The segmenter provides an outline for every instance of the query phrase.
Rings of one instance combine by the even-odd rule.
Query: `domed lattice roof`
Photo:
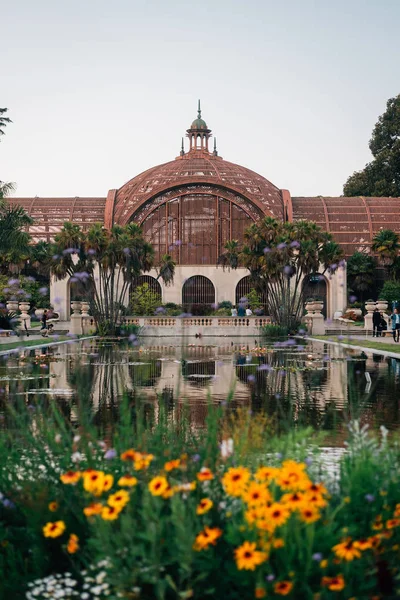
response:
[[[191,129],[196,129],[207,130],[208,128],[206,123],[202,118],[198,118],[194,120],[191,125]]]
[[[194,150],[173,161],[154,167],[131,179],[117,191],[114,204],[114,222],[122,225],[130,221],[138,209],[152,199],[170,189],[186,186],[190,186],[191,192],[196,193],[195,186],[211,185],[231,191],[253,203],[263,213],[283,220],[283,204],[281,191],[264,177],[246,168],[224,160],[208,152]]]

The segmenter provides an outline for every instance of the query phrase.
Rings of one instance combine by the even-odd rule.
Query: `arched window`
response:
[[[213,283],[206,277],[199,275],[188,278],[182,287],[182,303],[186,311],[190,309],[192,305],[211,305],[215,303],[215,289]]]
[[[251,290],[255,289],[254,285],[251,281],[250,276],[244,276],[238,283],[236,287],[235,298],[235,303],[237,307],[242,298],[247,298]],[[267,309],[267,294],[260,294],[256,289],[258,297],[265,313]]]
[[[144,284],[148,284],[149,288],[153,293],[157,295],[160,303],[162,302],[162,289],[160,284],[158,280],[151,276],[147,275],[143,275],[136,278],[132,283],[131,290],[131,295],[136,289]]]

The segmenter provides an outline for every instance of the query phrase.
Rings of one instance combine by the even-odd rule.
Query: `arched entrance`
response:
[[[327,283],[326,279],[324,275],[317,273],[306,276],[303,283],[304,299],[312,298],[323,302],[323,308],[322,313],[326,319],[328,311],[327,301],[328,297],[327,290]]]
[[[182,303],[184,310],[192,312],[193,307],[197,305],[197,306],[211,309],[211,305],[215,304],[215,289],[213,283],[207,277],[200,275],[196,275],[187,279],[182,288]]]
[[[238,282],[236,286],[235,297],[235,303],[237,307],[242,298],[248,298],[249,293],[253,290],[255,290],[254,284],[251,281],[250,276],[245,276]],[[259,300],[265,314],[267,314],[267,294],[261,294],[256,290]]]

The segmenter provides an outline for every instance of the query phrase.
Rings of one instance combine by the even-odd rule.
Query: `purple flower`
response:
[[[276,248],[280,250],[284,249],[285,247],[286,249],[287,244],[284,242],[280,242],[282,243],[278,244]]]
[[[125,255],[130,255],[131,253],[130,249],[128,248],[124,248],[123,251]]]
[[[323,559],[323,557],[322,553],[317,552],[312,555],[312,559],[319,562]]]
[[[276,393],[275,396],[275,397],[278,401],[281,397],[281,394],[280,393]]]
[[[194,454],[192,458],[193,462],[197,462],[199,461],[201,457],[200,458],[200,454]]]
[[[78,282],[78,278],[74,276],[70,278],[70,282],[73,283],[74,283]]]
[[[1,501],[3,502],[2,503],[5,508],[13,509],[15,508],[15,504],[11,501],[9,499],[5,499]]]
[[[39,288],[38,292],[42,295],[47,295],[48,291],[48,288],[46,287],[41,287],[43,288]]]
[[[272,250],[268,247],[265,247],[263,250],[264,254],[266,254],[270,252]]]
[[[271,582],[275,580],[275,575],[271,574],[270,574],[266,577],[266,581]]]
[[[283,456],[282,453],[276,453],[275,455],[278,460],[281,460]]]
[[[352,303],[356,302],[357,300],[357,296],[353,295],[352,294],[349,298],[349,302]]]
[[[278,375],[283,377],[284,376],[286,375],[286,371],[282,369],[278,371]]]
[[[128,339],[129,342],[135,342],[137,338],[138,337],[134,334],[131,334]]]
[[[8,281],[8,285],[13,286],[19,286],[20,284],[19,280],[17,279],[11,279]]]
[[[161,307],[157,307],[155,311],[155,314],[164,314],[166,313],[166,309],[164,307],[160,306]]]
[[[87,252],[88,254],[89,255],[94,256],[96,254],[96,250],[91,248],[90,249],[89,248]]]
[[[109,449],[105,452],[104,457],[106,460],[110,460],[116,458],[117,454],[116,450],[114,449]]]
[[[273,369],[267,364],[262,364],[257,367],[258,372],[259,371],[267,371],[269,372]]]
[[[76,249],[72,248],[68,248],[64,250],[63,251],[63,255],[65,255],[72,254],[76,252]]]
[[[55,260],[59,259],[59,255],[57,254],[56,254],[52,256],[53,260]]]
[[[300,243],[297,241],[293,241],[292,243],[291,241],[290,247],[294,248],[298,248],[300,247]]]
[[[313,458],[311,457],[307,457],[305,460],[306,465],[309,466],[313,463]]]
[[[176,246],[180,246],[182,245],[182,241],[180,240],[176,240],[175,243]]]
[[[344,338],[344,336],[342,335],[338,335],[337,338],[339,340],[343,340]]]
[[[256,379],[254,375],[250,375],[247,377],[247,381],[253,383],[251,382],[255,382]]]
[[[369,502],[374,502],[375,498],[375,496],[369,493],[368,492],[365,496],[365,499]]]

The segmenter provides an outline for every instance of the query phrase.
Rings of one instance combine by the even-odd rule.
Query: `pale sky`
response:
[[[12,121],[0,143],[0,180],[17,182],[16,196],[104,196],[147,168],[173,159],[179,154],[181,138],[196,115],[197,98],[201,98],[203,117],[217,138],[219,154],[226,159],[255,170],[280,188],[289,189],[292,195],[340,195],[346,178],[370,159],[368,143],[376,119],[385,110],[386,100],[400,93],[399,67],[400,47],[400,0],[186,0],[16,0],[12,3],[0,0],[1,51],[0,107],[7,107]]]

